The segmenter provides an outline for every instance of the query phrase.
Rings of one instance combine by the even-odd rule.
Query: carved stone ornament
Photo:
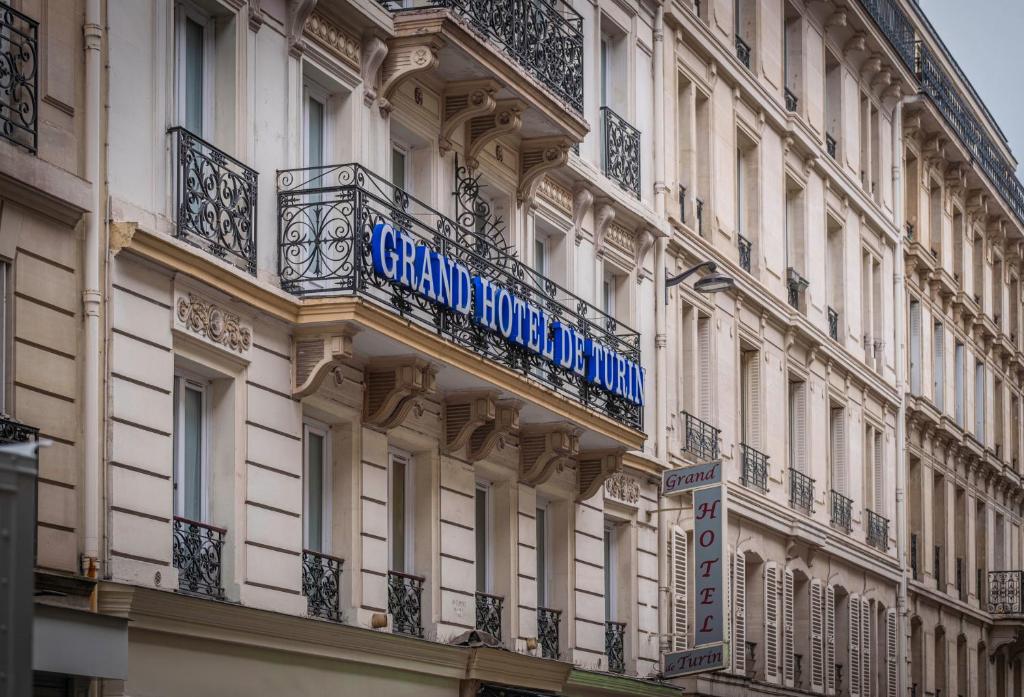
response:
[[[356,69],[360,69],[360,63],[362,48],[359,39],[323,15],[315,11],[305,20],[304,31],[305,35],[312,39],[334,56]]]
[[[636,505],[639,501],[640,487],[639,483],[633,478],[623,473],[616,473],[608,478],[605,482],[604,486],[606,496],[628,504]]]
[[[177,318],[187,330],[241,354],[248,351],[252,344],[252,333],[250,328],[242,325],[240,317],[214,304],[203,300],[190,293],[178,298],[176,308]]]

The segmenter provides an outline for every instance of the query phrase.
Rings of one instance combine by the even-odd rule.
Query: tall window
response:
[[[922,365],[922,318],[920,301],[911,300],[909,306],[910,344],[909,358],[910,364],[910,385],[911,393],[915,395],[921,395]]]
[[[392,145],[392,156],[391,160],[392,168],[392,183],[397,189],[407,191],[408,169],[408,149],[403,145],[393,142]]]
[[[801,85],[803,79],[802,66],[803,27],[801,17],[798,11],[794,6],[787,2],[785,6],[783,37],[784,83],[786,89],[797,99],[802,94]],[[788,109],[792,105],[786,105]]]
[[[937,265],[941,265],[942,246],[942,231],[943,209],[941,184],[935,180],[931,180],[929,194],[929,243],[931,252]]]
[[[806,451],[807,447],[806,408],[806,382],[799,380],[790,380],[789,385],[789,456],[790,466],[800,472],[807,474],[807,464]]]
[[[741,408],[742,442],[749,446],[757,448],[762,446],[760,435],[760,355],[758,351],[744,349],[741,354]]]
[[[830,406],[830,412],[829,427],[830,445],[831,486],[833,490],[843,495],[847,495],[848,483],[846,452],[846,437],[845,430],[846,426],[845,411],[841,406]]]
[[[487,593],[490,589],[491,577],[489,560],[490,556],[490,492],[488,484],[479,483],[476,488],[475,497],[475,541],[476,563],[476,590],[481,593]]]
[[[330,552],[331,515],[331,474],[329,446],[329,432],[322,424],[307,422],[304,427],[304,481],[305,485],[304,500],[305,519],[304,542],[306,549],[317,552]]]
[[[212,130],[213,60],[213,20],[190,5],[178,7],[176,39],[177,64],[176,68],[178,111],[179,123],[196,135],[207,138]]]
[[[976,439],[983,445],[986,444],[985,422],[986,420],[986,372],[984,363],[978,360],[975,367],[975,422],[974,427]]]
[[[834,156],[838,157],[838,151],[842,136],[841,122],[842,70],[840,61],[830,50],[826,55],[826,79],[825,94],[826,134],[833,140],[827,146],[834,149]]]
[[[940,322],[935,322],[933,326],[933,398],[936,409],[940,412],[944,411],[945,371],[944,344],[944,325]]]
[[[207,510],[207,487],[209,479],[208,464],[208,444],[207,381],[192,376],[176,375],[174,386],[174,412],[173,419],[174,441],[174,498],[175,514],[199,522],[205,522]]]
[[[955,417],[957,425],[964,429],[965,424],[964,411],[966,371],[965,358],[965,348],[963,342],[957,341],[955,345],[955,363],[954,367],[955,391]]]
[[[615,597],[617,592],[616,575],[616,566],[618,559],[615,536],[615,525],[610,521],[606,521],[604,532],[604,584],[605,606],[605,621],[616,621],[616,606]]]
[[[304,161],[307,167],[320,167],[326,164],[326,138],[327,134],[326,121],[326,95],[315,85],[307,84],[305,88],[306,93],[305,106]]]
[[[546,506],[539,506],[536,510],[536,570],[537,602],[538,607],[548,607],[549,597],[548,578],[549,574],[548,543],[548,519]]]
[[[412,553],[413,537],[411,533],[412,517],[412,500],[411,489],[412,461],[409,454],[392,449],[389,456],[389,506],[390,570],[404,573],[412,573],[413,569]]]
[[[980,309],[984,310],[984,278],[986,261],[984,247],[985,247],[984,238],[979,234],[974,239],[972,252],[973,258],[973,284],[976,304],[977,303]]]
[[[10,365],[12,329],[9,295],[10,263],[0,260],[0,414],[12,412],[8,405],[8,393],[10,381]]]
[[[886,513],[885,496],[885,478],[883,444],[883,437],[881,429],[870,424],[865,427],[865,441],[864,445],[865,461],[865,478],[867,483],[865,500],[869,502],[869,508],[883,517]]]

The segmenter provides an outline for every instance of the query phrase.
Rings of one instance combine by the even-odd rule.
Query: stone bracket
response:
[[[369,427],[384,430],[393,428],[402,423],[421,397],[432,394],[436,387],[436,370],[424,358],[404,357],[399,359],[390,359],[372,362],[364,371],[364,396],[363,423]]]
[[[294,362],[294,379],[293,398],[301,399],[314,393],[318,390],[324,379],[336,366],[339,361],[352,358],[352,338],[356,332],[352,329],[347,328],[340,334],[305,336],[295,339],[293,346]]]
[[[444,43],[438,38],[411,37],[407,39],[396,39],[390,47],[382,66],[382,85],[379,91],[378,103],[383,116],[387,116],[392,108],[391,99],[400,84],[414,75],[434,69],[439,63],[438,52]]]
[[[496,418],[497,406],[494,392],[463,392],[450,395],[445,402],[444,409],[445,451],[451,453],[463,448],[477,429]]]
[[[577,474],[578,490],[577,501],[585,501],[594,496],[601,488],[608,477],[622,469],[623,455],[624,451],[621,447],[612,449],[582,451],[577,458]]]
[[[469,120],[492,113],[498,105],[493,95],[501,88],[499,84],[492,80],[482,80],[450,84],[444,94],[444,117],[438,142],[440,154],[445,156],[454,146],[451,140],[454,133]]]
[[[520,432],[520,480],[527,485],[536,487],[545,483],[556,473],[571,465],[579,452],[579,440],[578,429],[569,423],[534,425],[524,427]]]
[[[492,113],[485,114],[468,120],[468,124],[466,160],[468,167],[472,170],[479,168],[479,155],[487,144],[504,135],[517,132],[522,124],[522,115],[525,105],[518,100],[507,100],[497,103]]]
[[[519,430],[519,414],[522,404],[517,400],[504,400],[497,402],[496,407],[495,417],[478,428],[474,430],[469,440],[467,451],[467,459],[472,463],[486,458],[494,451],[495,447],[503,448],[509,436]]]
[[[568,161],[568,154],[572,144],[568,138],[560,137],[522,140],[520,150],[520,182],[517,191],[517,199],[520,204],[532,202],[540,183],[547,172],[565,165]]]

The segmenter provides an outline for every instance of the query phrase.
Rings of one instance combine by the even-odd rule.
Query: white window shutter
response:
[[[920,301],[912,300],[910,304],[909,316],[910,332],[910,371],[911,393],[915,395],[921,395],[921,371],[922,345],[921,326],[922,322]]]
[[[783,636],[784,684],[790,687],[794,686],[795,678],[794,615],[794,578],[792,570],[786,568],[783,572]]]
[[[826,584],[825,589],[825,669],[825,690],[827,695],[834,695],[836,691],[835,677],[836,655],[836,649],[835,645],[836,639],[835,596],[833,587]]]
[[[886,640],[887,682],[886,697],[898,697],[897,692],[897,672],[898,668],[897,655],[897,617],[895,608],[886,610]]]
[[[764,600],[765,622],[765,643],[764,650],[765,678],[767,682],[777,683],[779,679],[778,668],[778,630],[778,569],[775,562],[766,562],[764,573]]]
[[[741,676],[746,674],[746,646],[745,623],[745,555],[741,552],[737,552],[734,557],[733,564],[732,607],[732,662],[733,672]]]
[[[823,586],[821,580],[813,579],[810,586],[810,685],[812,690],[821,691],[824,687],[824,627]]]
[[[707,317],[699,317],[698,322],[698,339],[699,367],[700,373],[697,377],[699,382],[699,417],[706,421],[712,421],[712,388],[714,377],[712,372],[711,319]]]
[[[887,515],[885,477],[883,445],[883,437],[881,431],[872,428],[873,465],[874,469],[873,477],[874,481],[874,511],[883,517]]]
[[[748,379],[748,391],[747,400],[749,415],[748,431],[750,440],[748,444],[756,448],[764,448],[761,435],[761,367],[762,357],[761,353],[755,353],[751,363]]]
[[[944,355],[944,326],[940,323],[934,324],[933,341],[933,399],[936,407],[941,413],[944,409],[944,397],[945,385],[944,378],[945,374]]]
[[[687,581],[688,558],[687,553],[687,539],[686,532],[680,528],[673,526],[671,534],[672,607],[673,613],[672,618],[673,650],[682,650],[688,648]]]
[[[860,605],[861,609],[861,623],[860,627],[861,639],[861,666],[862,672],[861,691],[862,697],[870,697],[873,693],[872,685],[873,677],[871,670],[872,654],[873,649],[872,634],[871,604],[866,599],[861,599]]]
[[[831,416],[832,441],[831,445],[832,465],[832,489],[845,496],[847,491],[846,438],[845,432],[846,424],[846,411],[841,408],[832,408]]]
[[[849,622],[848,620],[849,635],[848,639],[849,661],[847,667],[847,673],[849,677],[849,691],[850,697],[861,697],[861,662],[860,658],[861,640],[861,614],[859,597],[851,594],[848,598]]]

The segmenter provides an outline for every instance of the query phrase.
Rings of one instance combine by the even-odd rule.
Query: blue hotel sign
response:
[[[454,312],[471,317],[475,323],[528,350],[549,362],[583,377],[587,382],[639,406],[644,404],[645,370],[638,364],[592,338],[584,337],[573,327],[550,317],[546,312],[485,277],[474,275],[461,263],[416,242],[414,237],[385,222],[378,222],[372,230],[371,253],[374,273]]]

